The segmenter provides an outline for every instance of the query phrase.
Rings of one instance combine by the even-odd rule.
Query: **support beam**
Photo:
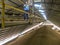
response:
[[[0,0],[2,1],[2,29],[4,29],[5,25],[4,17],[5,13],[5,5],[4,0]]]

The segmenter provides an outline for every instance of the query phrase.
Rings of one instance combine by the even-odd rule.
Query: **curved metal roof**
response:
[[[41,10],[44,11],[42,10],[46,11],[43,13],[46,13],[48,20],[52,21],[54,23],[59,26],[60,26],[60,0],[40,0],[42,1],[39,0],[39,2],[35,2],[35,4],[39,4],[43,6],[44,8],[45,9],[41,9],[41,8],[37,10]],[[37,1],[38,0],[36,0],[36,1]]]

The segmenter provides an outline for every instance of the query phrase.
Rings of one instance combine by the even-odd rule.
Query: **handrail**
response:
[[[19,1],[21,2],[19,3],[26,4],[20,0]],[[31,10],[33,9],[31,8],[30,8]],[[38,13],[38,15],[39,15],[39,14]]]
[[[11,8],[18,11],[29,14],[34,15],[34,14],[29,13],[25,11],[14,7],[7,4],[5,4],[6,7]],[[0,2],[1,5],[3,3],[1,2]]]
[[[18,11],[29,14],[34,15],[34,14],[29,13],[25,11],[14,7],[7,4],[5,4],[6,7],[11,8]],[[1,5],[3,3],[1,2],[0,2]]]
[[[29,13],[20,9],[14,7],[7,4],[5,4],[6,7],[11,8],[18,11],[29,14]],[[1,2],[0,2],[1,5],[3,3]]]

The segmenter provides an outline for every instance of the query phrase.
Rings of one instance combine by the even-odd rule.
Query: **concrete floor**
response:
[[[21,37],[18,37],[17,39],[6,44],[4,45],[60,45],[60,35],[53,30],[49,27],[44,26],[44,27],[41,28],[37,30],[30,32],[25,35]]]

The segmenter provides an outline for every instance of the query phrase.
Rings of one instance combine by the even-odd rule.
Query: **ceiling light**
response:
[[[46,12],[43,10],[39,10],[39,12]]]
[[[41,13],[45,20],[47,20],[47,18],[45,13]]]
[[[40,7],[40,5],[36,4],[33,5],[36,7]]]

